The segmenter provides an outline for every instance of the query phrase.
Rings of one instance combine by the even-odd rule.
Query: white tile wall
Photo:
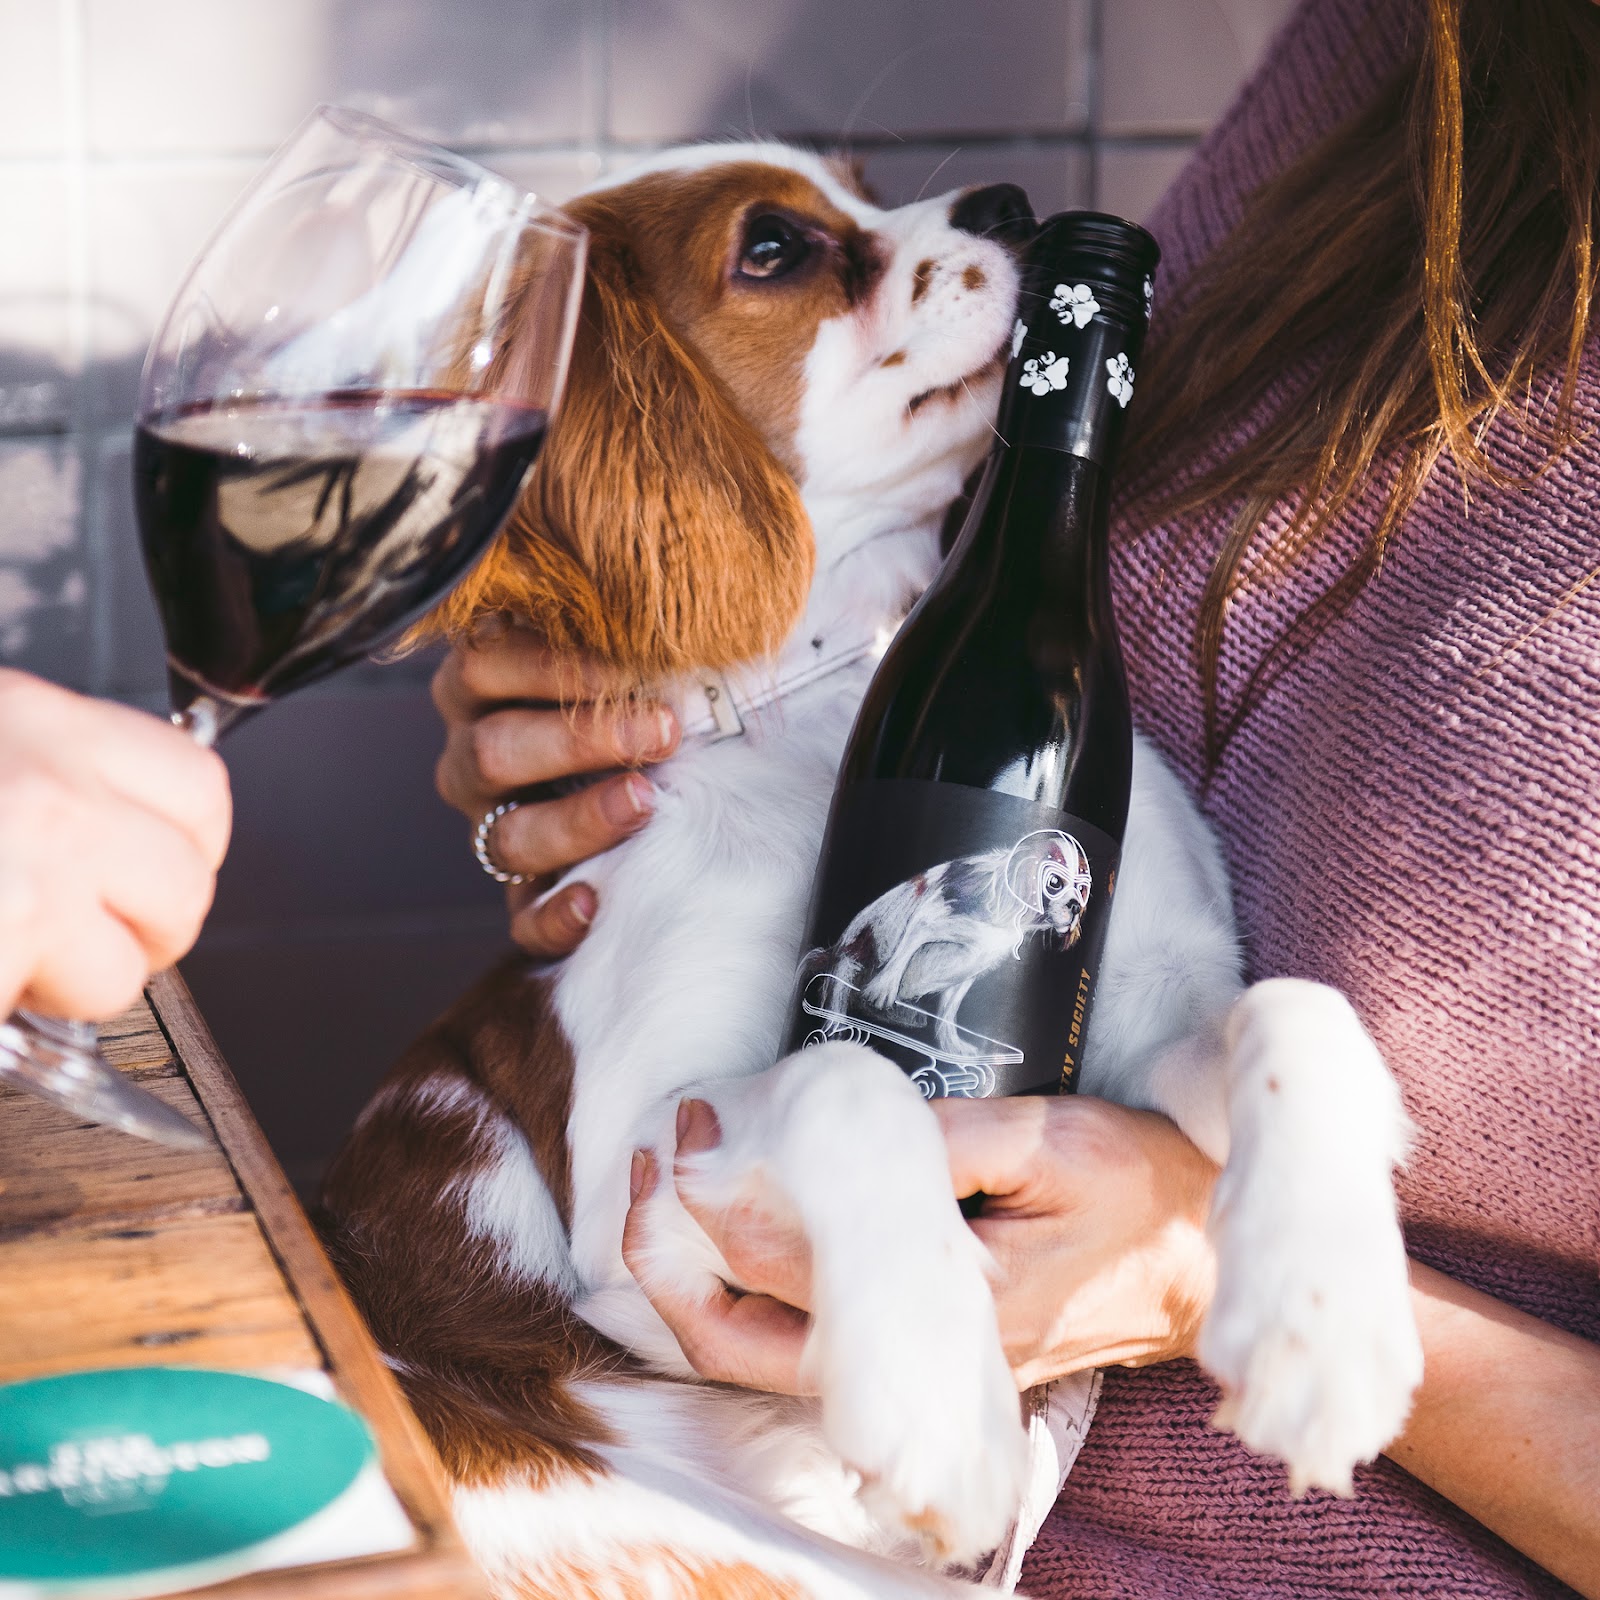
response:
[[[1000,181],[1014,182],[1026,189],[1038,214],[1088,205],[1091,193],[1091,164],[1087,149],[1071,144],[1033,148],[1020,144],[944,145],[919,142],[878,147],[866,155],[864,169],[867,179],[886,204],[898,204],[972,185]]]
[[[101,534],[105,612],[96,656],[103,668],[107,693],[132,699],[159,690],[164,680],[164,646],[154,602],[146,582],[131,493],[131,431],[122,430],[104,435],[94,465],[90,491],[98,497],[95,523]]]
[[[328,57],[337,64],[325,95],[400,122],[422,134],[451,142],[501,147],[537,144],[598,144],[602,133],[605,0],[326,0]],[[258,0],[269,9],[278,0]]]
[[[1088,125],[1089,0],[987,0],[981,5],[929,5],[923,0],[800,0],[788,5],[755,5],[746,0],[616,0],[610,79],[610,132],[619,139],[663,140],[704,135],[797,134],[823,138],[932,136],[968,132],[1078,132]]]
[[[78,455],[62,437],[0,440],[0,514],[6,534],[0,544],[0,658],[78,687],[87,686],[90,665],[88,565],[78,529],[80,471]]]
[[[1110,135],[1147,134],[1202,135],[1226,106],[1239,83],[1293,5],[1294,0],[1105,0],[1102,16],[1100,95],[1100,132]]]
[[[66,146],[68,117],[62,89],[65,54],[63,11],[69,0],[0,0],[0,147],[0,159],[60,154]]]
[[[125,425],[133,416],[139,370],[147,346],[166,307],[196,254],[256,171],[256,157],[196,158],[172,162],[112,162],[90,166],[86,195],[89,370],[86,376],[87,404],[95,418]]]
[[[84,85],[89,149],[96,156],[198,154],[213,155],[255,151],[273,146],[325,92],[332,70],[325,39],[329,8],[320,0],[97,0],[82,0]]]
[[[1024,185],[1041,211],[1091,204],[1142,217],[1233,92],[1293,0],[0,0],[0,660],[157,707],[164,691],[160,640],[137,549],[128,479],[129,425],[143,349],[193,253],[264,157],[320,99],[356,105],[458,146],[555,201],[662,140],[778,134],[851,147],[888,200],[1003,178]],[[437,726],[416,664],[361,671],[242,730],[232,756],[240,825],[208,937],[189,968],[203,1005],[277,1141],[310,1171],[401,1039],[453,992],[499,937],[497,897],[466,855],[462,824],[429,795]],[[382,1009],[386,1026],[351,1025]]]
[[[84,44],[90,147],[98,155],[228,154],[271,150],[318,101],[334,101],[373,110],[422,134],[455,142],[497,144],[593,140],[599,135],[598,11],[579,0],[458,0],[157,0],[79,0],[85,7]]]
[[[77,370],[72,199],[64,167],[58,162],[0,161],[0,430],[58,426],[70,415]]]
[[[506,151],[492,150],[481,155],[484,164],[547,202],[558,204],[570,198],[600,175],[604,169],[604,157],[596,150],[571,153]]]
[[[1138,220],[1146,218],[1189,157],[1194,145],[1187,141],[1136,143],[1116,143],[1102,140],[1094,151],[1094,189],[1097,204],[1105,210]]]

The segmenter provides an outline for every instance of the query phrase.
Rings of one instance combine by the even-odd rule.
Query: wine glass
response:
[[[579,225],[478,166],[358,112],[319,107],[243,194],[190,271],[152,344],[142,375],[134,453],[135,496],[146,563],[165,633],[174,721],[204,745],[275,698],[381,649],[447,593],[499,530],[535,460],[564,380],[580,298],[587,235]],[[192,1123],[120,1075],[97,1049],[93,1028],[19,1011],[0,1025],[0,1073],[84,1118],[173,1145],[207,1143]]]

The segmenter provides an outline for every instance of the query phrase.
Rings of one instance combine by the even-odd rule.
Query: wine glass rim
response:
[[[576,241],[586,236],[586,229],[550,202],[475,161],[437,143],[415,136],[368,112],[324,102],[316,107],[307,122],[324,121],[350,137],[390,147],[424,165],[430,173],[442,179],[493,184],[520,198],[522,214],[519,225],[544,231]]]

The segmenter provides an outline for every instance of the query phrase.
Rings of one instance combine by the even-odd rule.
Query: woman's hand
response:
[[[1216,1169],[1166,1118],[1083,1097],[932,1102],[946,1133],[954,1192],[989,1196],[973,1227],[996,1262],[995,1296],[1002,1340],[1020,1388],[1105,1363],[1140,1365],[1191,1354],[1214,1286],[1215,1264],[1204,1230]],[[807,1329],[811,1262],[804,1237],[748,1207],[721,1213],[698,1207],[679,1193],[748,1293],[727,1291],[708,1302],[647,1289],[688,1359],[704,1377],[782,1392],[800,1392],[799,1359]],[[713,1146],[721,1135],[709,1106],[690,1100],[680,1109],[678,1151],[683,1157]],[[638,1250],[643,1200],[659,1180],[650,1155],[634,1160],[634,1200],[623,1239],[630,1268]]]
[[[474,824],[507,795],[555,780],[663,760],[676,748],[680,731],[670,710],[652,705],[599,707],[593,702],[610,688],[602,674],[580,659],[555,656],[532,633],[490,618],[471,639],[454,647],[433,679],[433,700],[447,726],[446,746],[435,771],[438,792]],[[531,881],[508,888],[512,938],[530,953],[550,958],[567,954],[582,940],[598,906],[593,888],[578,882],[545,899],[550,882],[570,867],[614,846],[644,825],[654,809],[655,791],[643,773],[628,770],[561,798],[525,804],[495,825],[489,845],[496,864]]]
[[[227,772],[219,758],[161,720],[137,711],[73,694],[19,672],[0,670],[0,1018],[19,1004],[47,1013],[97,1021],[131,1005],[147,978],[188,951],[209,908],[232,822]]]
[[[1026,1097],[980,1101],[940,1100],[932,1104],[945,1129],[956,1193],[989,1196],[973,1227],[997,1263],[996,1298],[1002,1341],[1021,1388],[1069,1373],[1108,1364],[1136,1366],[1192,1355],[1215,1285],[1215,1261],[1205,1231],[1217,1169],[1166,1117],[1086,1097]]]

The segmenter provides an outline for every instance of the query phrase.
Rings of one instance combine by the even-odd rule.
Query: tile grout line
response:
[[[1199,128],[1099,133],[1086,123],[1081,129],[929,129],[898,138],[867,133],[852,135],[852,147],[866,153],[939,150],[953,144],[998,155],[1063,150],[1100,144],[1131,149],[1161,149],[1193,146],[1205,133]],[[252,172],[273,153],[270,147],[216,151],[181,151],[104,155],[82,152],[83,176],[148,176],[167,173],[186,175],[214,167]],[[694,142],[695,135],[658,139],[619,139],[604,130],[595,138],[535,140],[518,142],[450,141],[450,148],[471,159],[548,159],[643,155],[676,142]],[[51,176],[70,169],[73,161],[65,154],[0,156],[0,174]],[[826,149],[829,137],[814,131],[790,129],[775,136]]]
[[[76,369],[74,375],[81,380],[89,352],[88,317],[87,111],[86,59],[84,50],[82,0],[60,0],[60,28],[63,147],[58,165],[64,180],[68,229],[67,271],[69,359]]]
[[[603,170],[607,164],[614,139],[612,115],[614,14],[611,0],[590,0],[585,9],[586,26],[591,28],[596,50],[594,69],[598,100],[594,154]]]
[[[1089,52],[1088,85],[1089,101],[1088,202],[1091,209],[1099,209],[1101,192],[1101,158],[1103,142],[1102,93],[1104,19],[1105,0],[1089,0]]]
[[[88,181],[88,98],[84,0],[61,0],[59,37],[62,63],[63,146],[61,167],[67,223],[67,271],[68,363],[73,385],[69,432],[78,472],[77,516],[79,543],[85,562],[88,632],[87,688],[96,693],[105,693],[111,674],[113,632],[110,562],[101,507],[97,449],[93,438],[91,301]]]

